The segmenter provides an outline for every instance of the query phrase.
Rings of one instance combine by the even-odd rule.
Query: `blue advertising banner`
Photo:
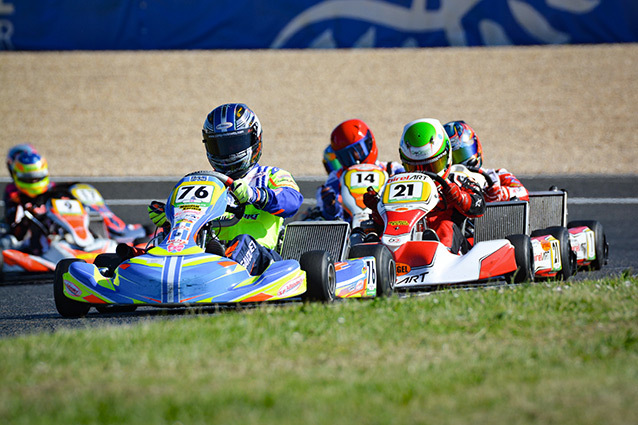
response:
[[[232,2],[193,0],[0,0],[0,50],[234,49],[303,48],[410,47],[603,43],[638,42],[638,0],[294,0],[239,0]]]

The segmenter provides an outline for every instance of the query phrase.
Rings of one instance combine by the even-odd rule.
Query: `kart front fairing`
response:
[[[166,214],[172,228],[163,241],[145,254],[128,260],[119,265],[112,277],[105,276],[95,265],[80,262],[72,263],[64,277],[64,292],[68,298],[95,304],[140,304],[174,306],[182,304],[252,302],[284,299],[298,296],[306,292],[306,276],[296,260],[285,260],[272,263],[261,276],[251,276],[245,268],[231,259],[204,252],[198,241],[198,234],[205,231],[207,223],[220,218],[225,213],[227,205],[227,192],[220,180],[209,174],[197,174],[184,177],[174,188],[166,203]]]
[[[385,229],[381,241],[393,251],[397,269],[397,289],[419,288],[440,285],[483,281],[500,277],[517,270],[513,245],[507,239],[479,242],[464,255],[451,253],[444,244],[437,240],[430,240],[433,233],[427,229],[425,218],[433,212],[439,202],[439,194],[436,184],[429,176],[419,173],[406,173],[393,176],[389,179],[379,204],[378,209],[384,221]]]

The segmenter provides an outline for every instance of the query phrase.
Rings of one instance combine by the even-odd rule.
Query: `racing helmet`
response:
[[[474,130],[468,124],[463,121],[452,121],[443,125],[450,140],[452,148],[452,162],[455,164],[461,164],[468,167],[479,168],[482,166],[482,147],[479,139]]]
[[[451,145],[447,134],[440,122],[436,119],[418,119],[409,123],[404,127],[400,143],[399,151],[402,162],[407,172],[418,171],[426,171],[433,172],[444,178],[449,174],[449,170],[452,163]]]
[[[243,103],[229,103],[217,107],[208,114],[203,126],[203,142],[206,149],[208,161],[215,170],[235,179],[243,177],[260,159],[262,146],[262,130],[260,122],[255,113]]]
[[[48,165],[46,159],[36,152],[23,152],[15,158],[13,165],[13,172],[14,182],[18,190],[28,196],[34,198],[48,190],[50,182],[48,169]]]
[[[329,174],[334,171],[341,169],[342,167],[331,145],[328,145],[325,149],[323,155],[323,159],[322,161],[327,174]]]
[[[334,151],[339,162],[344,167],[348,167],[360,163],[369,163],[374,164],[377,159],[378,152],[374,136],[368,126],[362,121],[358,119],[353,119],[342,122],[332,132],[330,138],[330,145]]]
[[[9,173],[13,178],[13,163],[17,157],[19,155],[24,152],[32,152],[37,153],[36,149],[30,144],[19,144],[10,148],[7,154],[6,162]]]

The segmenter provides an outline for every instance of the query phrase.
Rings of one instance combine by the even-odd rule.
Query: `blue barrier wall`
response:
[[[0,50],[52,50],[179,49],[341,48],[372,47],[457,46],[638,42],[638,0],[315,0],[240,0],[231,2],[184,0],[0,0]]]

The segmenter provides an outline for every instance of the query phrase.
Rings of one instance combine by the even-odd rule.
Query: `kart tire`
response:
[[[303,301],[317,301],[329,303],[335,300],[336,286],[336,273],[334,263],[330,255],[327,251],[317,250],[303,253],[299,261],[301,269],[306,272],[307,286],[306,292],[302,296]]]
[[[386,246],[380,243],[375,244],[364,244],[352,246],[349,254],[349,258],[357,258],[371,256],[375,258],[377,270],[376,271],[377,297],[387,297],[393,294],[396,281],[396,264],[392,254]]]
[[[92,304],[77,301],[69,298],[64,294],[64,289],[63,276],[68,270],[71,263],[82,261],[84,261],[76,258],[72,258],[70,259],[64,259],[58,262],[54,274],[53,291],[54,289],[54,299],[57,311],[64,317],[69,318],[77,318],[86,316]]]
[[[568,229],[561,226],[553,226],[544,229],[540,229],[532,232],[532,236],[537,236],[550,235],[559,241],[561,265],[562,267],[561,271],[555,276],[561,280],[566,280],[576,273],[576,257],[571,248],[571,244]]]
[[[608,251],[608,245],[602,224],[600,222],[593,220],[581,220],[569,222],[567,227],[570,228],[586,226],[594,232],[595,240],[595,255],[596,257],[587,268],[590,270],[599,270],[607,263]]]
[[[519,283],[529,281],[533,281],[534,275],[533,251],[530,237],[523,234],[509,235],[507,238],[514,247],[515,251],[515,258],[517,266],[517,270],[507,275],[506,279],[508,283]]]
[[[93,263],[98,269],[103,268],[107,268],[108,272],[107,277],[113,277],[116,269],[124,261],[118,254],[114,253],[104,253],[98,255],[95,259]]]

